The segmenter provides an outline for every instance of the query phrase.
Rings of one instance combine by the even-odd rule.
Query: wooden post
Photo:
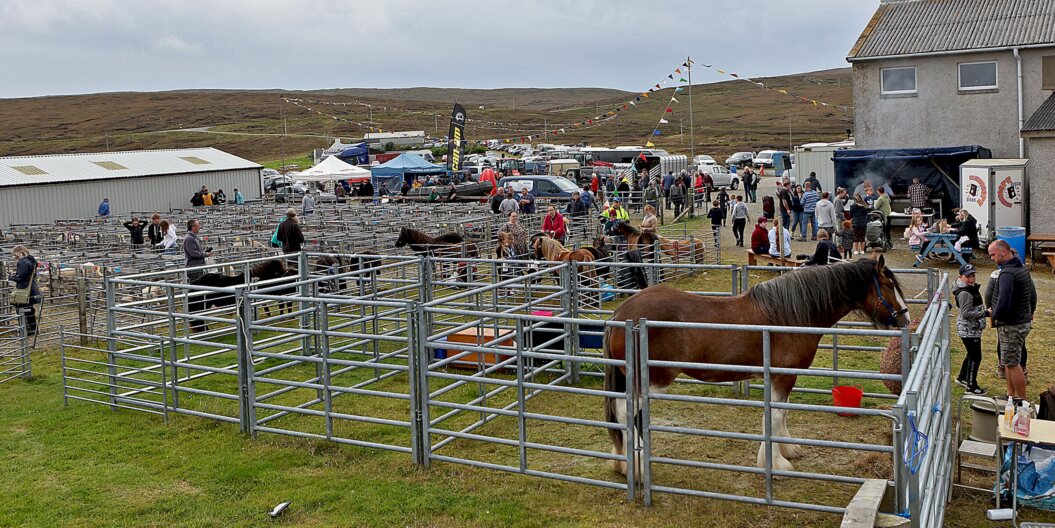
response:
[[[77,293],[78,317],[80,337],[80,343],[87,346],[87,336],[88,332],[87,317],[87,311],[86,278],[82,275],[77,277]]]

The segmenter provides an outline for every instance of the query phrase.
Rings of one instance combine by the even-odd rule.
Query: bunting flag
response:
[[[667,113],[672,113],[673,111],[671,107],[669,106],[668,106],[665,111]]]
[[[671,100],[672,102],[679,103],[679,102],[676,98],[672,97]]]
[[[661,118],[659,121],[660,124],[668,124],[669,122],[668,120],[664,119]]]
[[[648,148],[654,148],[655,146],[651,141],[647,141],[645,145]]]
[[[839,108],[845,112],[849,112],[853,110],[853,105],[839,105],[825,102],[803,96],[785,89],[772,88],[777,92],[783,95],[796,98],[802,103],[807,104],[811,104],[815,107],[821,107]],[[748,77],[746,77],[717,68],[710,64],[702,64],[705,68],[713,69],[720,74],[725,75],[738,80],[745,81],[764,89],[768,88],[765,83],[756,81]],[[685,82],[683,78],[681,82]]]
[[[662,133],[658,128],[656,129],[654,129],[652,135],[653,136],[661,135]]]

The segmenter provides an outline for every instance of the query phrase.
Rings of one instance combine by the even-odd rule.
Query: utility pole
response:
[[[691,57],[687,57],[686,65],[687,64],[689,87],[688,86],[689,96],[689,104],[690,112],[689,110],[690,124],[690,159],[695,159],[695,140],[693,118],[692,83],[692,79],[691,75],[692,65]]]
[[[679,125],[680,133],[679,135],[681,140],[681,144],[684,144],[684,134],[683,119],[679,117]]]
[[[435,133],[439,134],[438,133],[439,129],[438,128],[438,114],[434,114],[434,125]]]
[[[548,144],[548,116],[547,116],[545,117],[544,118],[544,129],[545,127],[544,133],[545,139]]]
[[[283,121],[283,134],[281,142],[281,163],[280,168],[285,167],[286,149],[286,136],[288,132],[286,117],[284,111],[284,106],[280,105],[280,114]]]
[[[793,150],[792,129],[791,116],[789,116],[788,120],[788,124],[789,146],[789,154],[794,151]]]

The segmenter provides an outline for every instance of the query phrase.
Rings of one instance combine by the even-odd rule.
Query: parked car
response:
[[[773,159],[773,155],[779,151],[775,150],[763,150],[757,154],[757,155],[752,161],[752,163],[755,168],[759,168],[763,167],[770,168],[774,167]]]
[[[274,196],[277,203],[293,203],[302,199],[304,194],[303,188],[300,188],[290,185],[282,186],[276,191]]]
[[[717,165],[717,163],[712,156],[706,155],[698,155],[693,158],[693,166],[699,167],[705,165]]]
[[[753,164],[753,161],[757,153],[744,151],[746,152],[738,152],[729,157],[725,162],[727,166],[745,167]]]
[[[564,177],[544,175],[534,176],[522,176],[502,177],[498,183],[499,187],[503,188],[509,185],[518,193],[525,187],[537,198],[570,198],[572,193],[580,190],[573,182]]]
[[[726,167],[719,165],[709,165],[705,166],[701,166],[701,170],[705,170],[711,176],[715,188],[723,188],[727,187],[735,191],[740,185],[740,180],[738,175],[730,172]]]

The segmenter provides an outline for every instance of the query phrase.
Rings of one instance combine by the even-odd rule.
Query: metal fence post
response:
[[[415,336],[417,343],[418,367],[419,375],[417,388],[419,396],[420,421],[421,427],[419,431],[421,451],[420,458],[422,467],[428,468],[431,460],[431,440],[429,432],[431,428],[429,403],[430,399],[430,387],[428,374],[430,361],[427,343],[430,328],[424,306],[420,304],[414,304],[417,322]]]
[[[773,500],[773,455],[772,432],[772,412],[771,365],[771,334],[769,330],[763,330],[763,373],[764,377],[763,396],[763,437],[765,460],[765,480],[766,502],[768,503]]]
[[[326,435],[327,439],[333,439],[333,426],[331,384],[331,371],[329,359],[328,311],[327,302],[321,301],[317,305],[316,328],[320,330],[319,341],[319,353],[321,357],[321,384],[323,388],[320,390],[324,405]]]
[[[408,384],[409,412],[411,443],[411,452],[415,465],[421,466],[425,464],[422,459],[422,416],[421,407],[422,403],[420,379],[421,360],[418,350],[419,337],[418,332],[418,312],[416,303],[410,303],[407,308],[406,315],[408,372],[407,370]]]
[[[247,326],[245,321],[241,314],[244,309],[245,295],[245,287],[237,287],[234,294],[236,310],[234,315],[235,319],[237,366],[239,417],[239,428],[242,433],[250,433],[252,429],[249,425],[249,413],[248,408],[252,406],[254,402],[250,402],[248,397],[251,380],[247,377],[248,365],[252,363],[245,341]]]
[[[107,360],[108,376],[111,410],[116,411],[118,407],[116,406],[117,392],[116,388],[117,382],[117,377],[116,360],[113,352],[116,352],[116,341],[113,337],[116,326],[115,316],[113,310],[107,309],[107,350],[108,348]],[[115,298],[114,285],[109,278],[104,280],[105,288],[106,302],[108,307],[114,306],[115,302]]]
[[[526,473],[528,468],[527,463],[527,426],[525,416],[526,410],[525,385],[525,360],[522,349],[518,346],[516,352],[516,376],[517,382],[516,386],[518,442],[517,441],[519,467],[520,473]],[[524,320],[517,318],[515,322],[515,340],[519,343],[524,341]]]
[[[636,499],[636,484],[637,439],[636,422],[637,415],[636,411],[637,363],[636,352],[637,344],[632,320],[625,320],[624,325],[624,358],[626,362],[626,376],[625,401],[627,422],[625,426],[626,430],[624,449],[626,460],[626,469],[628,500],[632,502]]]
[[[639,354],[641,398],[639,413],[641,417],[640,421],[635,421],[641,425],[642,452],[641,457],[643,496],[645,506],[652,506],[651,479],[651,444],[650,421],[650,390],[649,367],[649,347],[647,319],[643,318],[639,322],[638,330],[639,340]]]

